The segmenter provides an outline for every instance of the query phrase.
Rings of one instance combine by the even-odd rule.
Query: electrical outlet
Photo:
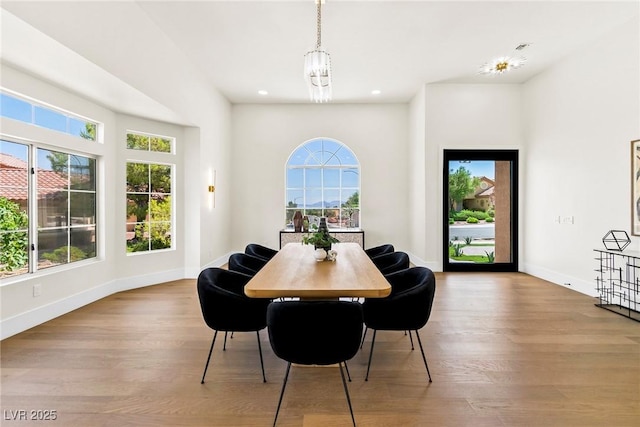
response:
[[[573,224],[574,222],[574,217],[572,216],[566,216],[562,218],[562,223],[565,224]]]
[[[33,297],[37,297],[41,295],[42,293],[41,284],[34,284],[33,287]]]
[[[554,223],[559,224],[561,223],[561,217],[559,216],[554,216],[553,221]]]

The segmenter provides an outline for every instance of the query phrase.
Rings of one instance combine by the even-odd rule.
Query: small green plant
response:
[[[340,241],[338,239],[330,235],[328,231],[319,231],[316,224],[312,224],[309,233],[303,237],[302,242],[304,244],[308,244],[313,245],[317,248],[330,248],[332,243],[337,243]]]
[[[472,224],[478,223],[479,220],[477,218],[473,217],[468,217],[466,220],[467,223]]]
[[[470,245],[472,240],[472,237],[468,236],[464,238],[464,240],[466,244],[466,245]]]
[[[485,221],[488,223],[492,223],[496,220],[492,217],[487,217]]]
[[[487,254],[488,263],[494,263],[495,259],[495,255],[493,251],[491,252],[489,252],[485,251],[486,256]]]
[[[463,250],[462,249],[464,245],[459,243],[452,245],[453,251],[453,257],[459,257],[463,255],[464,255]]]
[[[454,219],[450,217],[449,219],[449,223],[450,225],[455,223],[455,220]]]

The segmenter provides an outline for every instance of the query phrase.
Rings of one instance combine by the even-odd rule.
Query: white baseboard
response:
[[[53,302],[0,321],[0,340],[7,338],[77,309],[113,294],[124,291],[153,285],[185,278],[185,272],[181,269],[177,269],[137,276],[107,282],[57,301]]]
[[[437,262],[429,262],[425,261],[420,258],[409,252],[407,252],[410,258],[410,262],[416,266],[426,267],[433,271],[434,272],[441,272],[442,270],[442,266]]]
[[[524,263],[521,269],[523,272],[539,278],[567,288],[593,297],[598,296],[595,287],[595,282],[587,281],[568,275],[547,269],[542,267],[527,263]]]

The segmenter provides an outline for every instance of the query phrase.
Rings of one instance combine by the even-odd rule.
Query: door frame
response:
[[[504,272],[518,272],[518,254],[519,242],[518,235],[519,225],[518,203],[519,169],[518,164],[519,150],[515,149],[443,149],[443,189],[442,208],[443,230],[442,239],[443,271]],[[449,162],[458,160],[483,161],[511,161],[510,177],[511,187],[510,208],[511,212],[510,219],[510,242],[511,262],[505,263],[478,264],[474,263],[455,263],[449,262],[449,199],[448,195],[449,173]]]

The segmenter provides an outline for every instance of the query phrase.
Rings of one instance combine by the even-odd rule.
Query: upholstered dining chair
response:
[[[197,287],[203,318],[208,327],[215,331],[201,381],[203,385],[218,332],[225,331],[225,349],[226,347],[226,332],[256,332],[262,372],[263,382],[266,382],[260,337],[259,332],[267,326],[266,318],[267,308],[272,300],[259,298],[250,298],[244,295],[244,286],[252,277],[238,272],[217,268],[207,268],[200,273],[197,280]]]
[[[386,254],[395,252],[395,247],[391,244],[384,244],[378,246],[366,249],[365,252],[369,257],[370,258],[374,258],[378,256]]]
[[[380,255],[376,257],[372,258],[372,261],[380,271],[384,275],[390,274],[410,267],[410,259],[407,253],[399,251],[396,252]]]
[[[291,301],[275,302],[269,305],[267,313],[267,321],[270,344],[276,356],[288,362],[273,424],[276,424],[292,363],[303,365],[329,365],[338,364],[353,424],[356,425],[343,368],[343,363],[347,372],[346,361],[352,358],[358,351],[363,325],[362,305],[354,302],[334,300],[336,301]]]
[[[364,322],[367,328],[373,330],[373,334],[365,382],[368,379],[377,331],[381,330],[396,331],[413,331],[417,337],[425,367],[427,371],[429,382],[432,382],[431,376],[418,330],[425,326],[429,319],[435,294],[436,282],[433,272],[425,267],[414,267],[385,276],[391,285],[391,294],[384,298],[366,298],[363,304]]]
[[[249,243],[245,248],[245,253],[256,257],[261,258],[267,261],[274,257],[278,251],[274,249],[258,244],[253,243]]]
[[[246,274],[252,276],[256,274],[268,261],[258,257],[244,253],[234,253],[229,257],[228,264],[228,269],[234,271]]]

